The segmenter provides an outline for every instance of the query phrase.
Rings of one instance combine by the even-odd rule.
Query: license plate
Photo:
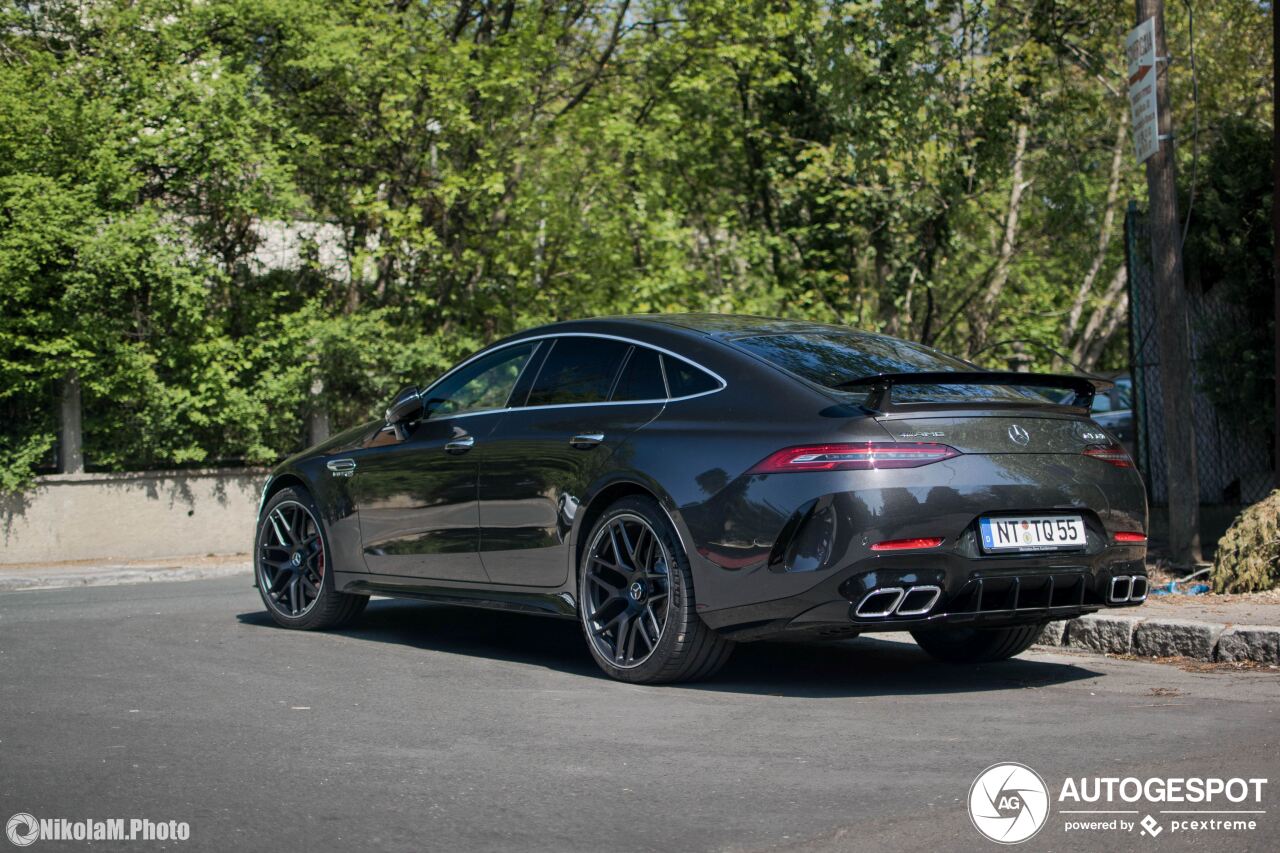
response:
[[[1082,548],[1086,543],[1084,523],[1080,516],[1030,516],[1022,517],[980,518],[980,528],[983,550],[989,552],[1037,551]]]

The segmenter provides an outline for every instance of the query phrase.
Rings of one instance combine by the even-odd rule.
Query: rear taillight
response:
[[[748,473],[761,474],[807,471],[864,470],[871,469],[914,468],[958,456],[959,452],[947,445],[928,443],[867,442],[795,446],[775,452],[752,468]]]
[[[1104,445],[1092,445],[1084,449],[1083,455],[1098,459],[1114,466],[1122,468],[1132,468],[1134,463],[1122,446],[1118,444],[1112,443]]]
[[[1148,541],[1144,533],[1136,532],[1121,531],[1114,534],[1114,541],[1118,543],[1142,543]]]
[[[943,537],[927,537],[923,538],[903,539],[882,541],[871,545],[871,551],[915,550],[938,547],[943,541]]]

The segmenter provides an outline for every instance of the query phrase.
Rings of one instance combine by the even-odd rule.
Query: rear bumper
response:
[[[703,613],[703,620],[727,636],[743,640],[795,635],[838,637],[872,631],[915,630],[936,625],[1009,626],[1067,619],[1106,608],[1139,606],[1146,597],[1145,546],[1109,546],[1095,553],[1062,553],[1013,558],[975,558],[953,552],[904,554],[869,558],[792,597]]]
[[[1118,531],[1146,532],[1145,491],[1136,472],[1083,456],[1063,454],[968,454],[921,468],[744,476],[703,504],[681,507],[691,536],[689,554],[701,616],[709,626],[745,638],[803,630],[854,633],[869,630],[911,629],[937,623],[1021,624],[1070,617],[1107,607],[1113,577],[1145,578],[1145,543],[1115,543]],[[986,554],[979,539],[979,519],[1003,514],[1078,515],[1085,522],[1086,544],[1081,551]],[[859,616],[855,609],[869,590],[898,587],[905,592],[928,586],[938,587],[936,602],[913,594],[911,604],[879,617]],[[876,542],[942,538],[937,548],[903,551],[875,551]]]

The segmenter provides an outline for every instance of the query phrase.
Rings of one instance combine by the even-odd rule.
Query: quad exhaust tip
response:
[[[942,593],[940,586],[930,585],[907,587],[889,587],[872,590],[865,595],[855,608],[855,615],[861,618],[871,618],[886,617],[893,615],[905,617],[925,615],[935,606]]]
[[[855,614],[860,617],[882,617],[891,615],[898,607],[907,593],[902,587],[889,587],[874,590],[866,594],[855,610]]]
[[[931,585],[913,587],[909,590],[896,610],[896,616],[917,616],[926,614],[934,607],[941,595],[942,591],[940,587]]]
[[[1119,575],[1111,579],[1108,596],[1108,604],[1139,603],[1146,600],[1149,589],[1149,580],[1144,576]]]

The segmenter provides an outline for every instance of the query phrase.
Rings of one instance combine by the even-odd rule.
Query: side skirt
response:
[[[335,579],[343,592],[368,595],[376,595],[429,601],[442,604],[535,614],[576,620],[578,613],[573,596],[567,592],[541,592],[507,589],[492,589],[446,586],[419,579],[353,574],[338,574]]]

